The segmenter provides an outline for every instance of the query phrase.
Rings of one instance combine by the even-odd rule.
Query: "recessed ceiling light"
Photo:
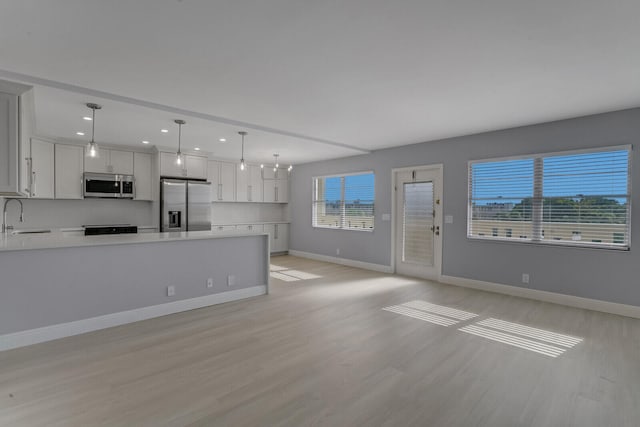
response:
[[[92,121],[92,117],[86,116],[85,116],[82,118],[86,121]]]
[[[168,133],[168,130],[166,129],[161,129],[161,132],[164,133]]]
[[[80,136],[84,136],[86,134],[83,132],[78,131],[78,132],[75,133]]]
[[[226,138],[221,138],[220,137],[219,142],[226,142]]]
[[[195,147],[194,150],[196,151],[200,151],[200,148],[199,147]]]
[[[145,140],[143,140],[142,143],[145,144],[149,144],[149,141]]]

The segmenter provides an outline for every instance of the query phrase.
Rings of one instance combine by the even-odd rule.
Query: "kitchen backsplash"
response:
[[[227,202],[214,202],[212,205],[212,224],[221,224],[269,222],[288,221],[288,204],[264,203],[249,203]]]
[[[50,200],[22,199],[24,206],[24,223],[19,223],[19,204],[12,201],[8,206],[8,224],[13,225],[16,229],[29,228],[58,228],[73,227],[90,224],[116,224],[125,223],[139,226],[155,224],[152,212],[152,202],[140,201],[105,199],[70,200]]]

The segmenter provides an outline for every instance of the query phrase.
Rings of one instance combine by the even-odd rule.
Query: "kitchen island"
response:
[[[0,350],[4,350],[160,316],[268,293],[269,273],[269,234],[226,234],[203,232],[129,234],[120,235],[63,237],[59,232],[45,235],[3,235],[0,240]]]

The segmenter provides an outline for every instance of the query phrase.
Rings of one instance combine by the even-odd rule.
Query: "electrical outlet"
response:
[[[530,277],[528,273],[523,273],[522,276],[522,283],[527,284],[529,283],[530,279]]]
[[[168,286],[167,289],[167,296],[174,296],[175,294],[175,286]]]
[[[336,255],[340,255],[340,248],[337,248],[336,251]]]
[[[208,278],[207,283],[207,288],[212,288],[213,286],[213,278]]]
[[[236,278],[235,275],[228,275],[228,280],[227,282],[229,287],[235,286],[236,282]]]

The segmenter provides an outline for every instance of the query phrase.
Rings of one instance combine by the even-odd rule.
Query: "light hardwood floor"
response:
[[[272,294],[160,318],[0,353],[0,426],[338,426],[554,426],[640,426],[640,321],[633,319],[308,260],[287,256],[271,259],[286,277],[300,276],[306,280],[290,281],[272,280]],[[583,338],[579,344],[554,358],[459,331],[458,328],[490,317]],[[422,300],[475,313],[480,316],[453,326],[441,326],[381,309],[413,300]]]

